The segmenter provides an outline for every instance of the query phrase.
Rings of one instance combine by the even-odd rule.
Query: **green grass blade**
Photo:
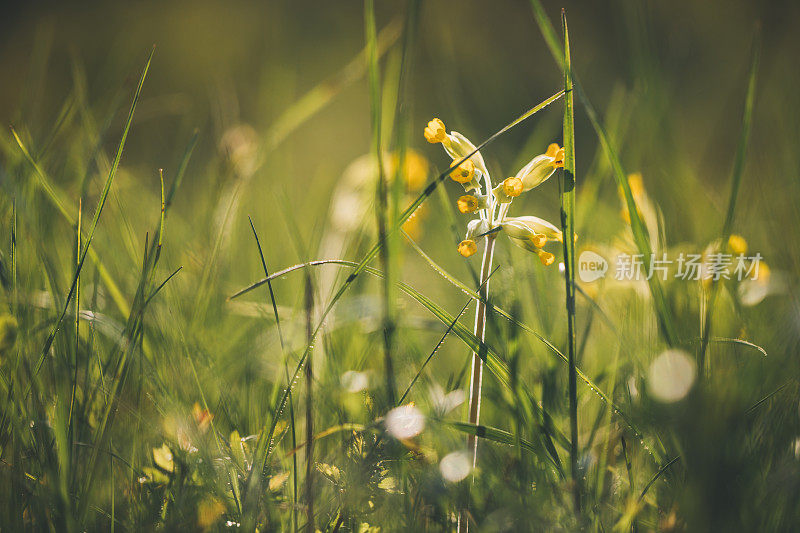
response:
[[[641,502],[644,498],[650,488],[667,469],[680,459],[680,456],[677,456],[665,463],[654,475],[645,486],[639,496],[637,501]]]
[[[284,361],[285,376],[287,381],[287,398],[289,406],[289,413],[292,448],[297,449],[294,408],[289,379],[288,366],[285,343],[277,306],[271,281],[267,281],[267,285],[269,298],[272,308]],[[297,514],[295,510],[297,503],[298,475],[297,466],[297,457],[293,454],[292,459],[293,472],[293,507],[291,513],[294,529],[297,530]],[[246,498],[244,503],[245,513],[249,512],[256,499],[256,486],[261,477],[255,476],[248,481],[247,488],[247,494],[250,498]],[[265,277],[269,279],[269,274],[262,248],[258,235],[251,218],[248,218],[258,251]],[[253,468],[253,472],[262,472],[265,465],[260,462]],[[266,452],[263,459],[266,460]]]
[[[108,196],[121,159],[136,107],[155,49],[152,48],[140,77],[128,114],[121,138],[119,142],[114,160],[103,188],[96,208],[90,224],[84,247],[82,252],[69,290],[65,302],[64,307],[46,341],[43,348],[39,359],[34,368],[34,376],[38,373],[45,358],[65,317],[70,301],[75,291],[78,279],[101,215],[104,206]]]
[[[472,299],[469,299],[462,308],[447,328],[429,355],[423,363],[400,399],[398,400],[397,405],[401,405],[403,403],[413,387],[416,383],[424,370],[435,354],[436,354],[455,325],[472,302]],[[487,283],[494,273],[500,267],[496,267],[489,275],[484,283]]]
[[[382,123],[381,94],[381,86],[378,59],[376,25],[375,21],[374,0],[364,0],[364,15],[371,122],[372,132],[371,151],[375,159],[377,168],[376,215],[381,262],[385,275],[383,286],[383,334],[384,370],[387,405],[394,405],[396,398],[392,352],[395,342],[395,321],[393,307],[393,290],[394,266],[392,261],[393,243],[389,241],[387,230],[389,220],[389,186],[383,162],[383,150],[381,134]],[[397,166],[402,169],[402,160]]]
[[[12,126],[11,131],[14,139],[24,156],[33,169],[39,186],[44,190],[46,196],[53,204],[69,225],[74,226],[77,218],[67,209],[67,195],[55,185],[31,154],[16,130]],[[122,314],[127,315],[130,311],[130,306],[115,281],[93,248],[87,254],[96,267],[113,300]]]
[[[560,181],[561,201],[561,226],[564,237],[563,242],[565,273],[566,297],[568,361],[568,383],[570,434],[570,470],[572,482],[573,499],[576,512],[581,513],[581,485],[578,470],[578,457],[579,451],[578,430],[576,354],[575,279],[575,241],[574,237],[575,203],[575,153],[573,96],[569,35],[565,12],[562,8],[562,17],[564,52],[564,117],[563,122],[564,166]]]
[[[584,92],[575,73],[571,71],[571,77],[575,92],[584,108],[603,149],[611,165],[615,179],[623,194],[630,217],[633,236],[639,252],[643,257],[644,268],[647,274],[649,287],[653,300],[660,329],[666,343],[672,347],[677,341],[671,312],[668,307],[664,291],[658,276],[649,276],[650,266],[650,259],[653,253],[645,226],[640,216],[635,200],[618,155],[593,106]],[[537,23],[553,58],[561,69],[565,69],[563,48],[559,41],[555,30],[539,0],[530,0]]]

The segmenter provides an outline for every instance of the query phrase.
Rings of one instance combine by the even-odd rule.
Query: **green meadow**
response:
[[[799,6],[789,3],[632,1],[591,2],[375,0],[326,2],[144,1],[123,3],[42,2],[8,5],[0,29],[0,531],[304,531],[373,533],[380,531],[585,531],[602,532],[800,531],[800,215]]]

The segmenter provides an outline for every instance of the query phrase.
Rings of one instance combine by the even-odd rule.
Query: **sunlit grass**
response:
[[[213,125],[153,119],[152,77],[166,69],[160,48],[127,60],[136,74],[104,86],[89,78],[75,58],[66,92],[45,119],[23,106],[0,141],[0,473],[0,530],[92,530],[549,531],[794,530],[800,523],[800,425],[797,378],[796,218],[780,201],[790,195],[795,157],[790,131],[775,131],[767,156],[757,134],[759,110],[776,78],[762,79],[756,38],[748,74],[746,57],[737,57],[736,144],[728,149],[722,190],[676,170],[694,163],[659,130],[651,147],[641,129],[654,122],[674,127],[652,88],[616,86],[617,78],[587,79],[586,15],[576,6],[558,32],[538,0],[524,6],[527,26],[554,61],[536,66],[554,85],[536,80],[522,109],[506,114],[500,101],[472,110],[454,88],[484,74],[472,71],[441,86],[423,51],[459,56],[471,48],[441,29],[436,9],[416,0],[390,7],[367,0],[354,16],[364,39],[314,85],[271,107],[266,123],[251,122],[222,81]],[[707,272],[710,254],[727,252],[765,255],[763,275],[710,281],[660,277],[650,258],[698,253]],[[612,264],[605,278],[589,282],[580,277],[580,255],[587,250],[599,255],[640,254],[644,278],[616,279]],[[424,124],[434,114],[483,143],[445,158],[425,141],[448,133]],[[502,226],[512,198],[518,214],[559,220],[552,232]],[[534,192],[520,196],[526,173],[512,173],[539,154],[547,164]],[[635,73],[653,84],[661,65],[642,48]],[[478,157],[495,179],[482,197],[471,181]],[[282,78],[264,80],[246,82],[277,101]],[[314,145],[315,127],[334,120],[339,135]],[[483,208],[490,224],[478,233],[466,229]],[[355,93],[350,124],[336,108]],[[318,58],[335,57],[319,36],[304,35],[319,44]],[[660,175],[647,158],[677,161]],[[327,162],[331,154],[348,154],[350,165]],[[459,25],[471,42],[485,35]],[[605,108],[597,95],[614,86]],[[44,94],[32,75],[30,94]],[[745,199],[762,207],[754,218]],[[301,174],[313,163],[319,175]],[[447,21],[463,22],[460,9]]]

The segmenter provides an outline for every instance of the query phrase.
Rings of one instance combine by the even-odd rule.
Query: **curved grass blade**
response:
[[[288,387],[289,376],[288,363],[286,357],[286,351],[284,338],[274,293],[271,282],[267,281],[268,293],[272,308],[284,361],[284,369]],[[297,505],[298,493],[298,483],[297,458],[293,455],[292,460],[293,472],[292,470],[293,486],[293,507],[291,511],[292,519],[295,531],[297,531],[297,514],[295,510]],[[297,448],[294,410],[294,406],[291,391],[288,396],[291,439],[293,449]],[[265,259],[258,235],[251,218],[248,217],[249,222],[255,239],[264,274],[268,278],[269,274]],[[245,506],[249,508],[251,504],[249,499],[245,501]],[[248,481],[248,495],[256,490],[250,491],[249,480]],[[260,470],[253,471],[263,471],[264,465],[260,465]]]
[[[680,456],[676,456],[663,465],[650,480],[645,486],[642,491],[638,498],[638,502],[641,502],[650,488],[665,471],[671,466],[680,459]]]
[[[710,343],[736,344],[748,347],[758,351],[765,357],[769,356],[764,348],[754,343],[742,339],[719,337],[711,337],[706,341]],[[690,340],[691,343],[702,343],[703,339],[701,336]]]

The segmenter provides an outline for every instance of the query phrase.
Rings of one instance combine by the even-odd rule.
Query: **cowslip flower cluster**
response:
[[[505,233],[515,245],[537,254],[541,262],[546,266],[554,263],[555,255],[543,249],[548,242],[562,242],[562,233],[557,227],[543,219],[533,216],[509,217],[508,213],[513,199],[545,182],[559,168],[564,166],[564,149],[554,143],[549,145],[545,153],[536,156],[514,175],[494,186],[481,154],[477,152],[459,165],[451,167],[450,178],[463,186],[466,194],[457,199],[457,206],[460,212],[466,214],[477,214],[478,217],[468,222],[466,238],[456,247],[463,257],[469,257],[477,251],[476,238],[498,231]],[[455,163],[475,151],[476,147],[463,135],[454,131],[448,133],[443,122],[435,117],[425,126],[424,135],[429,143],[440,144]]]

